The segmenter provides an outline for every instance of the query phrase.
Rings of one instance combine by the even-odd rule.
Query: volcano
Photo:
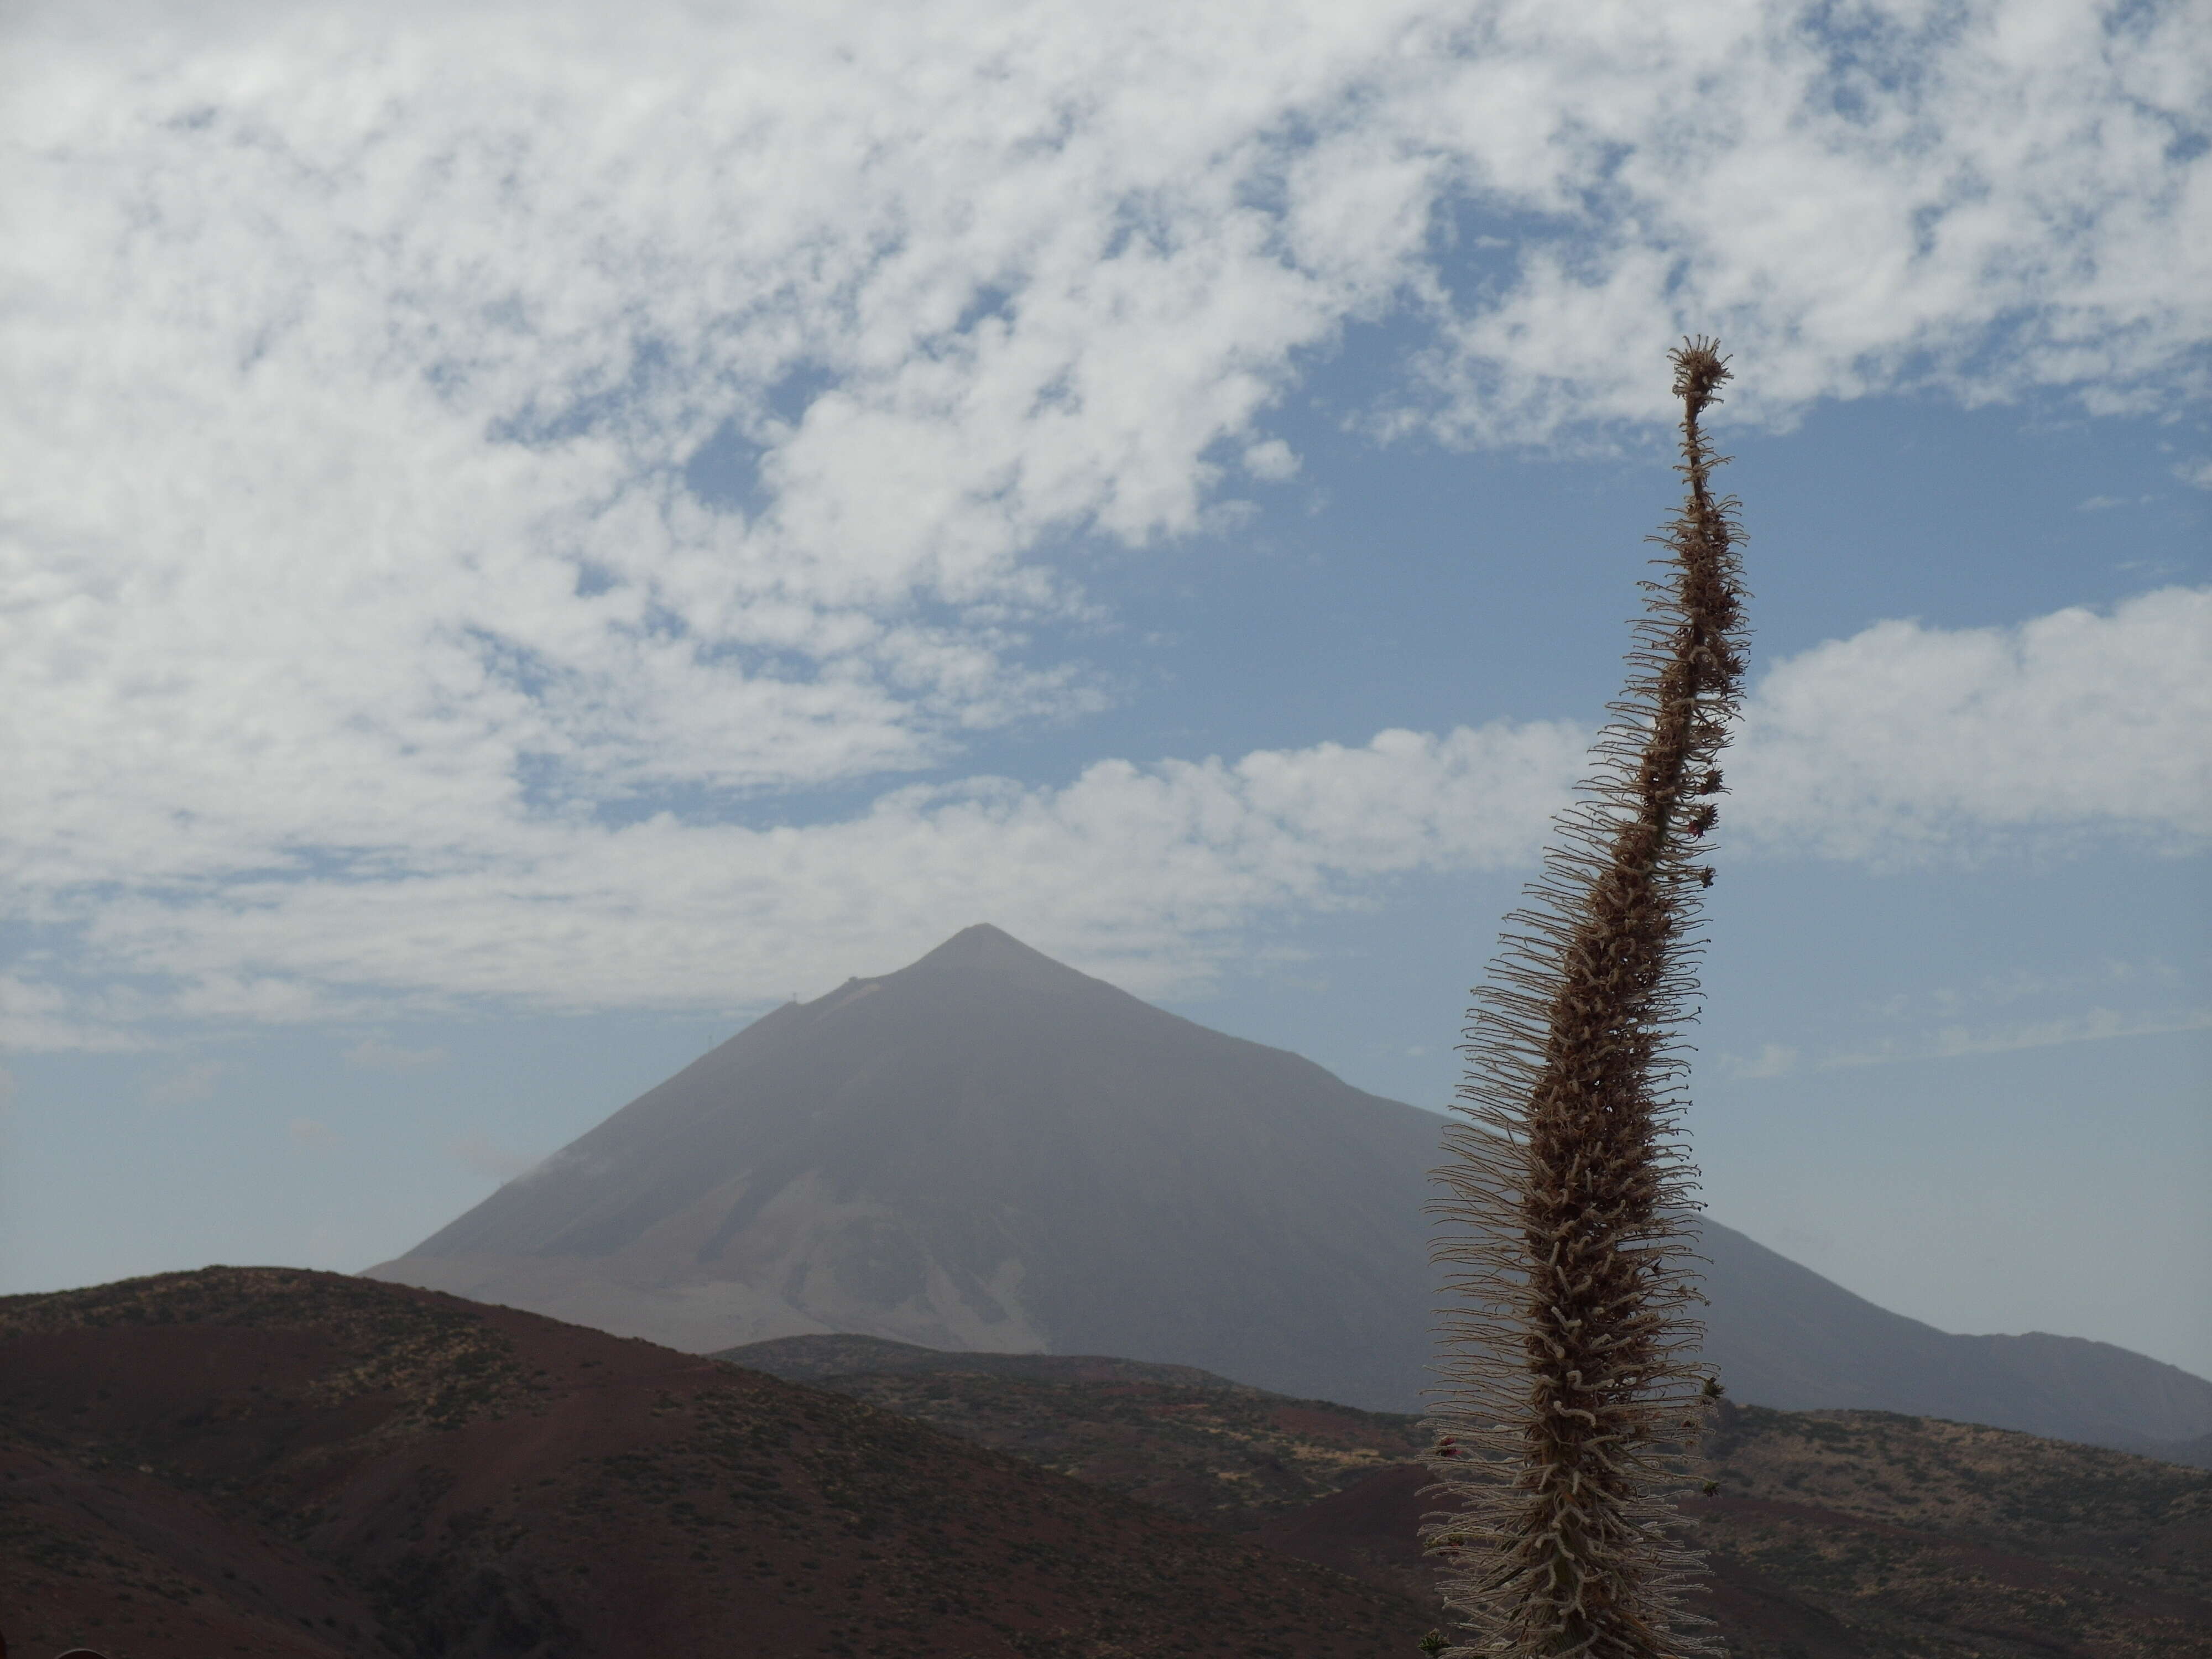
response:
[[[849,1331],[962,1351],[1086,1352],[1174,1360],[1302,1395],[1404,1407],[1418,1392],[1427,1356],[1430,1290],[1421,1206],[1443,1121],[1432,1113],[1361,1092],[1301,1057],[1221,1034],[1165,1012],[982,925],[968,928],[906,969],[775,1010],[374,1275],[512,1305],[697,1352],[788,1334]]]
[[[1110,1355],[1197,1367],[1277,1392],[1383,1410],[1417,1410],[1427,1375],[1434,1297],[1425,1214],[1443,1119],[1359,1091],[1304,1058],[1198,1026],[979,924],[898,971],[777,1008],[371,1276],[439,1289],[702,1354],[784,1336],[849,1333],[954,1351]],[[1955,1336],[1884,1310],[1708,1218],[1707,1352],[1738,1400],[1785,1409],[1875,1407],[2197,1459],[2183,1443],[2212,1432],[2212,1382],[2112,1346],[2059,1336]]]

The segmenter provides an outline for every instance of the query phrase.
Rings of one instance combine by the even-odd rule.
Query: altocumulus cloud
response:
[[[1234,762],[1098,763],[1059,789],[991,780],[893,790],[856,818],[766,830],[658,816],[619,828],[501,815],[480,824],[469,854],[377,877],[239,876],[196,899],[167,891],[102,900],[92,933],[96,949],[177,984],[167,1010],[215,1018],[307,1018],[392,997],[489,996],[546,1006],[691,1006],[780,995],[793,977],[830,978],[861,953],[919,950],[982,914],[1143,989],[1203,969],[1205,945],[1271,906],[1342,902],[1374,878],[1410,870],[1511,869],[1528,864],[1585,762],[1586,731],[1537,721],[1427,734],[1386,731],[1365,745],[1253,752]],[[1727,824],[1749,851],[1902,862],[1984,854],[2026,835],[2126,832],[2176,849],[2201,845],[2212,813],[2203,664],[2212,653],[2212,592],[2172,590],[2131,601],[2108,617],[2072,610],[2008,630],[1943,631],[1890,623],[1777,665],[1752,698]],[[26,1044],[92,1040],[50,1000],[15,1033]],[[1889,696],[1859,714],[1869,684]]]
[[[2201,138],[2212,52],[2192,7],[1823,4],[1056,6],[956,1],[733,14],[592,7],[14,8],[0,109],[10,161],[0,349],[15,393],[0,414],[13,599],[0,621],[0,696],[21,710],[3,836],[9,902],[70,941],[69,975],[19,970],[7,999],[17,1041],[107,1043],[143,1014],[285,1021],[420,996],[725,1003],[988,913],[1140,984],[1154,952],[1282,902],[1328,902],[1381,872],[1523,860],[1580,760],[1580,732],[1497,726],[1206,761],[1098,764],[1064,787],[895,785],[956,763],[966,733],[1079,713],[1104,695],[1079,663],[1040,659],[1035,630],[1091,603],[1041,550],[1073,532],[1143,543],[1192,531],[1227,486],[1223,455],[1279,477],[1296,460],[1265,428],[1271,407],[1352,320],[1394,318],[1427,343],[1370,421],[1468,444],[1657,417],[1648,343],[1713,324],[1761,370],[1735,418],[1784,422],[1811,399],[1917,385],[1971,398],[2069,387],[2091,408],[2158,407],[2202,386],[2212,324],[2212,173]],[[2203,776],[2152,750],[2189,712],[2133,697],[2118,758],[2082,733],[2012,744],[2009,805],[1946,773],[1941,743],[1973,741],[1961,702],[1929,740],[1832,730],[1820,677],[1871,662],[1896,675],[1974,676],[2025,708],[2081,670],[2065,641],[2203,626],[2201,594],[1997,638],[1890,627],[1788,664],[1764,695],[1742,769],[1746,834],[1836,856],[1883,857],[2018,820],[2186,824]],[[1513,228],[1510,259],[1470,283],[1433,228],[1462,208]],[[805,790],[878,791],[869,811],[811,821]],[[2089,803],[2064,769],[2081,763],[2111,785]],[[1814,746],[1849,757],[1844,775],[1808,771]],[[709,809],[656,812],[671,790]]]
[[[2023,834],[2045,839],[2118,830],[2172,850],[2203,845],[2212,818],[2212,590],[2172,588],[2135,598],[2106,616],[2072,608],[2013,628],[1948,631],[1891,621],[1778,664],[1747,709],[1733,818],[1759,848],[1891,864],[1974,854]]]

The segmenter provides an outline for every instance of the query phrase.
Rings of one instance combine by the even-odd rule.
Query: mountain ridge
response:
[[[942,1655],[943,1659],[1388,1659],[1443,1620],[1413,1530],[1426,1505],[1422,1425],[1106,1356],[932,1356],[867,1338],[795,1338],[750,1357],[818,1377],[816,1387],[415,1288],[289,1267],[215,1267],[0,1300],[0,1619],[17,1649],[272,1659],[637,1659],[673,1650],[762,1659]],[[2212,1476],[2006,1432],[1862,1412],[1794,1415],[1723,1407],[1705,1453],[1722,1495],[1686,1505],[1716,1565],[1711,1608],[1738,1659],[2033,1659],[2212,1654]],[[857,1358],[873,1373],[822,1375]]]
[[[978,923],[905,968],[774,1010],[373,1274],[520,1307],[702,1353],[776,1337],[843,1331],[955,1352],[1100,1352],[1196,1367],[1282,1393],[1382,1409],[1413,1408],[1426,1380],[1431,1295],[1425,1212],[1444,1118],[1355,1089],[1302,1056],[1208,1030],[1055,961],[989,925]],[[2212,1382],[2112,1346],[2064,1337],[1960,1337],[1887,1311],[1709,1218],[1702,1223],[1712,1302],[1705,1348],[1738,1398],[1779,1408],[1866,1407],[1929,1414],[2160,1454],[2212,1433]]]
[[[1714,1490],[1683,1501],[1696,1545],[1711,1557],[1706,1608],[1721,1624],[1734,1659],[1928,1659],[1932,1655],[2032,1659],[2039,1655],[2212,1656],[2212,1473],[2008,1431],[1883,1412],[1784,1413],[1723,1401],[1688,1474],[1690,1486]],[[1419,1549],[1419,1523],[1434,1505],[1429,1431],[1420,1419],[1286,1398],[1209,1378],[1176,1377],[1100,1356],[932,1355],[867,1339],[820,1337],[775,1340],[717,1358],[843,1394],[1409,1596],[1434,1597],[1436,1567]]]
[[[1416,1603],[844,1397],[601,1333],[404,1286],[300,1269],[217,1267],[0,1301],[0,1616],[21,1650],[295,1659],[631,1659],[696,1651],[740,1658],[1181,1659],[1218,1651],[1300,1659],[1380,1659],[1407,1650],[1435,1615]]]

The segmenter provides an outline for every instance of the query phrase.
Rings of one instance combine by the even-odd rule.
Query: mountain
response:
[[[1094,1355],[953,1352],[858,1334],[824,1334],[768,1340],[710,1354],[711,1358],[799,1382],[858,1375],[931,1376],[951,1372],[1053,1382],[1162,1382],[1219,1390],[1259,1391],[1195,1367]]]
[[[1702,1253],[1710,1260],[1707,1352],[1739,1400],[1783,1409],[1870,1408],[1971,1422],[2142,1453],[2212,1468],[2212,1382],[2114,1345],[2040,1333],[2015,1335],[1954,1335],[1882,1309],[1731,1230],[1707,1221]]]
[[[1424,1455],[1431,1442],[1418,1417],[1289,1398],[1188,1368],[1155,1366],[1096,1356],[959,1354],[880,1343],[856,1351],[849,1336],[785,1338],[733,1349],[714,1358],[834,1391],[1220,1528],[1247,1533],[1370,1475]]]
[[[842,1332],[963,1352],[1107,1353],[1200,1368],[1289,1395],[1399,1411],[1415,1407],[1426,1376],[1431,1297],[1425,1214],[1442,1121],[1431,1112],[1363,1093],[1298,1056],[1206,1030],[1055,962],[994,928],[978,925],[901,970],[775,1010],[374,1274],[704,1352],[777,1337]],[[2179,1455],[2212,1429],[2212,1382],[2111,1346],[2065,1338],[1954,1336],[1878,1308],[1719,1224],[1706,1221],[1708,1351],[1738,1400],[1779,1407],[1868,1407],[1934,1415]]]
[[[1695,1472],[1718,1489],[1685,1504],[1713,1565],[1709,1607],[1735,1659],[2045,1659],[2054,1654],[2212,1659],[2212,1473],[2025,1434],[1884,1413],[1789,1413],[1723,1404]],[[1430,1444],[1419,1419],[1290,1399],[1200,1375],[1175,1376],[1097,1357],[963,1355],[833,1336],[781,1339],[721,1357],[842,1393],[1424,1601],[1433,1598],[1435,1571],[1416,1545],[1430,1474],[1414,1463]]]
[[[845,1329],[945,1348],[1009,1352],[1077,1349],[1193,1364],[1297,1394],[1401,1405],[1417,1390],[1426,1359],[1427,1282],[1420,1206],[1441,1124],[1435,1115],[1356,1091],[1307,1060],[1211,1031],[1054,962],[990,927],[970,927],[906,969],[775,1011],[374,1275],[513,1304],[699,1352],[782,1334]]]
[[[674,1651],[750,1658],[1188,1659],[1225,1653],[1291,1659],[1401,1659],[1435,1618],[1432,1608],[844,1397],[511,1310],[326,1273],[216,1267],[45,1296],[0,1297],[0,1648],[40,1656],[83,1644],[115,1656],[249,1656],[251,1659],[640,1659]]]
[[[1279,1396],[1181,1368],[1088,1356],[946,1355],[840,1335],[781,1340],[748,1357],[818,1378],[817,1387],[434,1292],[306,1270],[219,1267],[0,1302],[0,1616],[9,1650],[295,1659],[639,1659],[672,1650],[754,1658],[1402,1659],[1439,1615],[1413,1537],[1427,1474],[1401,1462],[1425,1444],[1418,1419]],[[2212,1659],[2212,1474],[2008,1432],[1886,1414],[1724,1408],[1705,1464],[1721,1495],[1688,1504],[1716,1568],[1711,1608],[1737,1659]],[[823,1375],[855,1358],[881,1371]]]
[[[2008,1431],[1880,1413],[1786,1413],[1726,1407],[1698,1470],[1721,1490],[1682,1503],[1711,1568],[1704,1607],[1736,1659],[2212,1659],[2212,1487],[2206,1474],[2151,1459]],[[1412,1532],[1430,1505],[1425,1468],[1400,1465],[1246,1532],[1271,1548],[1416,1596],[1433,1577]]]

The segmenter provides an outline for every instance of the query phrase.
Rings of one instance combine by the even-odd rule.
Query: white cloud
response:
[[[2182,482],[2197,489],[2212,489],[2212,456],[2177,464],[2172,470],[2174,476]]]
[[[0,699],[16,710],[0,880],[19,916],[76,934],[81,964],[169,979],[85,992],[20,967],[0,1020],[31,1046],[114,1044],[151,1013],[222,1022],[369,1016],[414,995],[738,1004],[989,916],[1133,978],[1270,903],[1332,902],[1389,870],[1524,860],[1573,760],[1565,727],[1492,728],[1146,768],[1104,762],[1058,790],[988,781],[891,793],[844,823],[762,829],[715,820],[813,786],[869,787],[955,762],[966,733],[1095,708],[1104,694],[1080,663],[1036,659],[1036,624],[1087,616],[1085,598],[1036,550],[1062,532],[1156,541],[1203,526],[1235,475],[1282,478],[1297,464],[1267,412],[1351,320],[1395,318],[1433,348],[1382,412],[1472,441],[1655,414],[1656,343],[1716,324],[1749,367],[1736,416],[1786,418],[1815,398],[1916,384],[1973,398],[2064,386],[2100,408],[2159,401],[2200,383],[2212,304],[2212,162],[2185,140],[2212,85],[2212,51],[2190,7],[1860,6],[1844,52],[1819,8],[1773,3],[1566,9],[1520,3],[1077,7],[955,0],[768,9],[16,6],[0,36],[12,236],[0,250],[0,465],[12,599],[0,612]],[[2113,753],[2083,749],[2095,721],[2060,695],[2063,738],[1999,732],[2006,782],[1893,768],[2003,724],[1951,705],[1918,749],[1852,733],[1836,769],[1808,769],[1826,678],[1872,665],[1938,695],[2016,647],[1894,626],[1797,668],[1753,732],[1737,817],[1751,838],[1844,856],[1945,842],[1957,824],[2172,820],[2203,789],[2127,692]],[[2122,619],[2045,620],[2008,707],[2069,672],[2063,635],[2106,639]],[[710,501],[684,482],[702,452],[723,474]],[[1435,231],[1463,210],[1483,233],[1453,249]],[[698,810],[642,817],[677,790]]]
[[[13,971],[0,975],[0,1048],[20,1052],[114,1048],[132,1046],[129,1038],[111,1022],[90,1016],[62,985]]]
[[[1643,370],[1646,339],[1698,326],[1717,331],[1757,372],[1738,394],[1776,412],[1807,398],[1923,380],[1972,398],[2003,397],[2034,383],[2079,386],[2095,407],[2128,407],[2168,374],[2201,386],[2212,259],[2212,173],[2199,160],[2175,166],[2177,137],[2201,137],[2212,68],[2201,5],[2172,4],[2127,14],[2087,5],[1996,3],[1944,7],[1879,3],[1832,9],[1768,4],[1591,11],[1529,5],[1486,9],[1486,52],[1435,82],[1432,104],[1392,106],[1462,155],[1485,185],[1565,229],[1522,244],[1519,273],[1495,306],[1458,317],[1436,365],[1451,421],[1485,436],[1606,411],[1654,414],[1660,395]]]
[[[1394,730],[1363,745],[1255,751],[1233,762],[1099,763],[1058,789],[994,780],[893,791],[844,821],[760,830],[656,817],[620,828],[494,813],[471,842],[416,870],[322,877],[246,875],[197,894],[165,883],[84,902],[88,951],[178,986],[172,1008],[223,1020],[307,1018],[470,996],[546,1006],[742,1006],[843,978],[857,962],[897,962],[982,919],[1140,990],[1162,991],[1205,972],[1241,926],[1273,908],[1352,903],[1394,872],[1525,868],[1584,760],[1587,733],[1563,723],[1497,724],[1437,736]],[[2206,676],[2212,591],[2171,589],[2131,599],[2106,616],[2067,610],[2009,629],[1946,631],[1889,622],[1776,665],[1752,696],[1723,829],[1746,854],[1899,863],[1977,855],[2027,836],[2127,832],[2172,848],[2201,845],[2212,815]]]
[[[294,1146],[304,1151],[320,1152],[332,1150],[341,1144],[341,1137],[327,1124],[308,1117],[294,1117],[287,1125],[287,1134]]]
[[[1574,726],[1542,722],[1431,735],[1386,731],[1364,746],[1254,752],[1236,762],[1097,763],[1062,789],[1024,787],[1000,779],[895,791],[844,822],[764,830],[684,823],[665,814],[618,829],[494,818],[471,854],[433,871],[380,879],[241,878],[197,900],[163,891],[100,903],[92,946],[188,988],[204,1017],[250,1019],[278,1002],[265,983],[305,998],[303,1018],[395,995],[487,996],[559,1006],[739,1005],[846,977],[854,959],[914,955],[981,918],[1139,985],[1162,986],[1201,965],[1224,932],[1272,905],[1340,902],[1364,879],[1429,867],[1513,867],[1526,862],[1583,762],[1583,736]]]
[[[1300,459],[1281,439],[1273,439],[1246,447],[1243,464],[1250,476],[1266,482],[1284,482],[1295,476],[1300,468]]]
[[[1137,540],[1199,526],[1228,441],[1266,477],[1291,458],[1254,423],[1347,319],[1391,313],[1433,319],[1435,417],[1447,431],[1498,437],[1656,410],[1656,343],[1715,322],[1755,372],[1741,396],[1782,415],[1814,398],[1932,377],[1973,397],[2038,380],[2123,399],[2195,371],[2212,315],[2212,165],[2170,141],[2203,103],[2208,52],[2182,5],[2107,20],[2075,9],[1856,8],[1847,51],[1789,4],[1599,9],[1427,3],[1092,11],[975,0],[949,7],[820,6],[772,15],[467,7],[15,9],[4,109],[15,210],[0,350],[18,394],[0,416],[14,548],[30,572],[7,640],[10,693],[68,713],[33,738],[31,799],[98,856],[152,827],[93,805],[145,794],[184,868],[420,843],[510,799],[579,812],[659,785],[747,790],[878,775],[941,762],[961,731],[1085,706],[1094,695],[1071,665],[1023,666],[1020,618],[1073,602],[1029,548],[1069,526]],[[1515,264],[1461,305],[1430,227],[1457,201],[1513,228]],[[742,509],[713,511],[683,487],[683,463],[720,432],[750,458]],[[958,607],[929,625],[906,607],[918,592]]]
[[[2212,590],[2172,588],[2131,599],[2106,616],[2070,608],[2010,629],[1945,630],[1890,621],[1776,665],[1749,706],[1739,755],[1727,769],[1736,797],[1723,822],[1760,849],[1889,863],[1973,853],[1995,836],[2124,829],[2168,843],[2202,845],[2212,809]]]

